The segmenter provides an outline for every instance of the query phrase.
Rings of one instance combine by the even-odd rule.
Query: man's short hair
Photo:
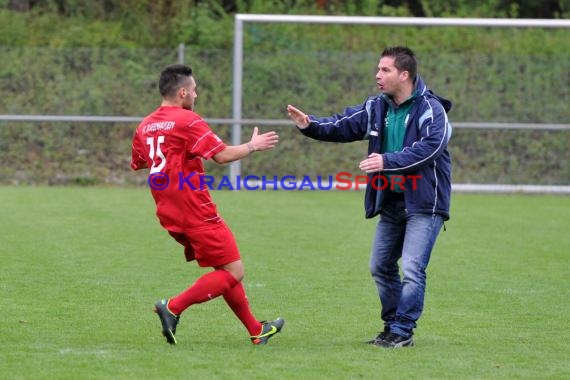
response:
[[[400,71],[408,71],[411,79],[414,80],[417,74],[417,63],[416,58],[414,52],[410,48],[402,46],[397,46],[393,47],[388,47],[382,52],[381,57],[394,57],[394,66]]]
[[[164,68],[160,75],[159,84],[159,92],[163,98],[169,98],[174,96],[179,88],[185,85],[185,83],[192,74],[192,68],[188,66],[181,64],[174,64],[168,66]]]

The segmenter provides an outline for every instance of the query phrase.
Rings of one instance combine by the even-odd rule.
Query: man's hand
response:
[[[247,144],[251,154],[254,151],[261,151],[271,149],[277,145],[278,141],[278,136],[276,132],[272,131],[262,134],[258,134],[258,127],[254,127],[254,130],[250,142]]]
[[[383,160],[382,155],[376,153],[372,153],[367,158],[360,162],[359,168],[367,173],[379,172],[384,169],[383,164]]]
[[[298,128],[303,129],[307,128],[310,124],[310,120],[308,116],[303,112],[295,107],[291,105],[287,105],[287,112],[290,119],[296,124]]]

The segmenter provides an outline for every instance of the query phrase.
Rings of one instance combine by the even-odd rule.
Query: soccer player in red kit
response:
[[[244,275],[244,267],[233,234],[218,213],[206,186],[202,184],[200,179],[204,174],[203,159],[212,159],[219,164],[229,163],[243,158],[257,151],[272,149],[279,141],[275,131],[259,134],[256,126],[250,141],[244,144],[233,146],[226,145],[193,110],[196,97],[196,83],[189,66],[174,64],[166,67],[160,74],[159,89],[162,99],[161,106],[143,120],[137,128],[133,138],[131,166],[133,170],[150,169],[149,183],[152,195],[156,203],[156,213],[161,224],[175,240],[181,244],[187,261],[196,260],[199,266],[214,268],[199,278],[187,289],[178,295],[157,301],[154,308],[162,323],[162,332],[169,344],[176,344],[176,329],[181,313],[190,306],[222,296],[226,302],[248,331],[253,344],[264,344],[284,326],[284,320],[279,318],[272,322],[258,321],[252,313],[241,281]]]

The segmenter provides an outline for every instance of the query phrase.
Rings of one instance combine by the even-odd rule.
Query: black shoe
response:
[[[179,315],[176,315],[169,310],[168,305],[169,300],[165,299],[161,299],[155,303],[155,311],[158,315],[160,319],[162,326],[162,334],[166,339],[168,343],[173,345],[177,344],[176,337],[175,339],[176,328],[179,321]]]
[[[274,321],[270,322],[262,321],[262,330],[260,334],[256,336],[251,336],[250,338],[252,343],[256,345],[266,344],[271,337],[281,331],[285,322],[283,318],[278,318]]]
[[[387,348],[395,348],[410,347],[414,346],[413,336],[405,337],[391,332],[386,335],[384,339],[373,344]]]
[[[381,332],[374,338],[365,342],[368,344],[380,344],[377,342],[384,340],[389,333],[390,332],[390,328],[389,325],[385,325],[384,330]]]

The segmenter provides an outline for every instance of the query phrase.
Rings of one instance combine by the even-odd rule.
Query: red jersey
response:
[[[208,159],[226,148],[224,142],[214,133],[200,116],[192,111],[174,106],[161,106],[140,123],[133,138],[131,167],[134,171],[150,167],[149,184],[157,209],[156,213],[162,226],[169,231],[179,232],[216,225],[222,221],[206,186],[201,185],[200,178],[205,174],[202,159]]]

